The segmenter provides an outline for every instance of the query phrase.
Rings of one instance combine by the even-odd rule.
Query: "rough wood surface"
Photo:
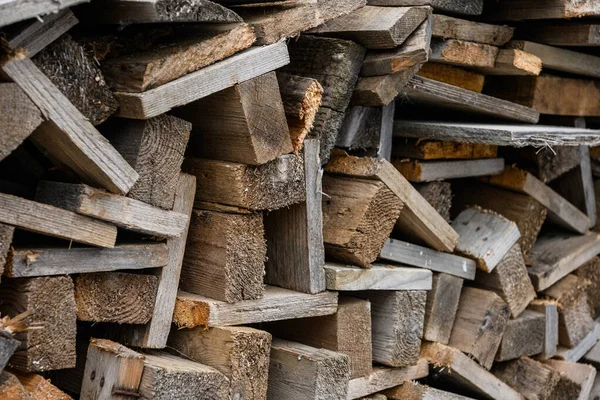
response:
[[[590,260],[576,269],[573,273],[581,279],[584,279],[588,281],[588,285],[586,291],[591,312],[595,318],[600,312],[600,257],[595,257]]]
[[[4,274],[4,271],[9,265],[12,261],[12,254],[9,255],[9,251],[12,253],[12,243],[15,227],[3,224],[0,224],[0,266],[1,264],[0,272]]]
[[[420,63],[412,67],[386,75],[363,77],[359,78],[352,97],[351,104],[369,107],[376,107],[385,106],[389,104],[403,92],[409,80],[413,77],[420,67]]]
[[[271,341],[271,335],[265,331],[244,327],[225,327],[206,329],[200,327],[195,329],[173,330],[169,338],[169,347],[174,349],[179,354],[189,359],[216,369],[229,379],[231,398],[236,398],[253,400],[265,399],[267,391],[267,376],[269,369],[269,360]]]
[[[439,14],[433,15],[433,37],[445,39],[455,39],[486,44],[497,46],[504,46],[512,37],[514,32],[514,28],[504,25],[495,25],[461,19]]]
[[[561,377],[559,373],[548,366],[528,357],[522,357],[522,358],[503,363],[498,363],[494,365],[492,372],[498,379],[505,383],[518,392],[526,399],[560,399],[554,393],[557,388],[557,394],[563,384],[560,384]]]
[[[0,19],[0,27],[28,19],[43,16],[45,21],[46,17],[46,14],[56,14],[61,10],[78,4],[83,2],[83,0],[68,0],[61,3],[56,3],[49,0],[45,0],[32,3],[24,0],[11,0],[2,4],[0,8],[0,13],[2,16]]]
[[[183,214],[154,207],[141,201],[103,191],[84,184],[73,184],[57,182],[43,181],[38,184],[36,198],[40,202],[91,217],[113,223],[119,227],[141,233],[161,237],[180,237],[188,223],[188,217]]]
[[[327,255],[334,259],[367,268],[377,257],[385,241],[389,236],[404,204],[384,183],[372,180],[356,179],[326,175],[323,179],[323,190],[327,195],[323,203],[323,238]]]
[[[388,105],[381,107],[373,107],[353,106],[347,109],[344,118],[343,123],[337,138],[336,147],[342,148],[372,156],[376,156],[390,160],[392,149],[392,136],[393,122],[395,110],[395,102],[391,101]]]
[[[14,83],[0,83],[0,162],[14,150],[42,123],[42,119],[40,111],[21,89]]]
[[[417,190],[429,204],[433,206],[436,211],[443,217],[445,221],[450,222],[450,211],[452,199],[452,191],[450,182],[430,182],[426,183],[416,184],[415,187]]]
[[[559,46],[584,47],[595,46],[600,46],[600,33],[598,24],[590,23],[586,23],[583,20],[582,23],[570,24],[551,23],[543,24],[531,24],[524,29],[520,35],[524,38],[530,40],[540,43]],[[595,16],[600,15],[600,11],[595,4]]]
[[[350,297],[340,296],[337,313],[332,315],[283,321],[271,323],[263,326],[276,337],[297,342],[318,348],[323,348],[345,354],[349,357],[350,380],[369,375],[372,371],[371,319],[371,305],[369,301]]]
[[[412,182],[427,182],[438,181],[448,179],[463,178],[479,176],[494,175],[501,173],[504,169],[504,159],[500,158],[487,158],[489,159],[469,160],[437,161],[403,160],[405,159],[393,161],[394,167],[399,170],[406,179]]]
[[[157,277],[150,275],[145,275],[117,272],[99,273],[83,274],[75,278],[75,301],[77,309],[77,318],[82,321],[103,322],[114,322],[122,324],[146,324],[152,316],[155,302],[158,283]],[[122,288],[128,288],[125,292]]]
[[[40,375],[32,373],[26,373],[16,370],[11,370],[11,373],[17,377],[25,389],[34,400],[38,399],[41,400],[72,400],[72,397],[67,394],[51,383],[50,380],[46,379]]]
[[[398,139],[392,153],[396,157],[401,157],[418,159],[423,160],[454,159],[477,159],[496,158],[498,154],[498,146],[472,143],[445,141],[436,141],[405,139]]]
[[[183,76],[177,79],[142,93],[114,92],[120,106],[117,115],[125,118],[146,119],[165,113],[173,108],[181,106],[225,89],[239,83],[259,76],[283,66],[289,62],[289,56],[285,43],[278,43],[262,47],[252,47],[248,49],[209,66]]]
[[[381,264],[376,264],[368,269],[363,269],[355,266],[338,264],[326,263],[324,266],[328,290],[354,291],[365,290],[431,290],[431,279],[432,275],[430,271],[423,269],[405,267]]]
[[[114,119],[103,125],[102,130],[109,139],[111,143],[138,174],[139,178],[129,192],[127,196],[170,211],[173,206],[174,199],[184,155],[190,136],[191,123],[169,115],[162,115],[145,121],[139,121],[120,119]]]
[[[12,374],[7,371],[2,371],[0,374],[0,395],[8,399],[21,400],[33,400],[29,394],[25,389],[16,376]]]
[[[558,305],[556,301],[548,299],[535,299],[529,304],[528,308],[539,313],[543,313],[545,316],[545,329],[543,350],[538,356],[539,359],[548,359],[555,355],[557,351],[558,338],[559,332],[559,324]]]
[[[343,354],[324,349],[320,349],[293,342],[277,339],[273,339],[271,350],[267,399],[312,400],[323,400],[328,399],[345,400],[348,392],[349,368],[349,357]]]
[[[23,312],[30,312],[25,321],[28,327],[36,327],[18,334],[14,337],[22,342],[22,346],[15,352],[8,365],[14,368],[25,371],[43,371],[66,368],[73,368],[75,364],[75,356],[76,314],[73,280],[68,276],[56,277],[27,278],[6,280],[0,286],[0,311],[2,315],[15,316]]]
[[[187,154],[199,157],[255,165],[259,165],[273,160],[278,156],[292,152],[293,148],[283,105],[275,72],[269,72],[198,100],[176,111],[175,114],[192,123],[193,128]]]
[[[181,274],[180,288],[185,291],[232,303],[237,301],[257,299],[262,297],[264,290],[263,280],[267,250],[264,234],[263,217],[260,213],[241,215],[199,210],[194,210],[192,214]]]
[[[459,14],[476,16],[481,14],[483,9],[483,0],[369,0],[368,3],[373,5],[388,6],[399,6],[422,5],[431,5],[435,10],[455,14]]]
[[[306,197],[305,193],[304,159],[301,154],[287,154],[263,165],[256,166],[212,160],[189,157],[184,160],[183,169],[197,178],[197,189],[195,202],[206,201],[255,210],[271,210],[280,208],[303,201]]]
[[[411,381],[391,389],[386,390],[383,392],[389,400],[470,400],[471,398],[459,395],[454,393],[441,390],[425,385],[415,381]]]
[[[426,297],[427,291],[365,291],[353,293],[353,295],[364,299],[368,299],[371,303],[372,344],[373,348],[373,361],[392,367],[400,367],[414,365],[418,361],[423,331]]]
[[[434,273],[433,278],[432,288],[427,294],[425,313],[424,330],[423,338],[428,341],[437,342],[444,344],[448,344],[451,335],[452,329],[458,308],[463,283],[463,279],[450,275],[442,273]]]
[[[337,292],[324,292],[314,295],[296,292],[278,287],[267,285],[262,299],[241,301],[233,304],[211,299],[206,297],[180,291],[177,296],[177,300],[173,316],[173,321],[179,328],[192,328],[198,326],[210,327],[238,325],[299,318],[333,314],[337,311],[338,297]]]
[[[542,68],[542,60],[538,57],[532,54],[516,49],[500,49],[496,57],[493,67],[476,68],[477,71],[487,75],[520,76],[536,76],[540,75]]]
[[[590,395],[597,373],[596,369],[593,366],[566,361],[556,360],[548,360],[546,363],[553,369],[559,372],[579,386],[578,396],[578,400],[590,399]]]
[[[502,340],[495,357],[495,361],[505,361],[519,358],[525,356],[530,356],[538,354],[543,351],[545,335],[545,315],[529,310],[525,310],[517,317],[508,321],[503,335]]]
[[[541,1],[529,0],[524,1],[518,0],[505,0],[500,2],[494,2],[490,8],[485,8],[485,14],[492,16],[496,19],[516,21],[525,20],[550,19],[579,18],[580,17],[597,15],[600,11],[594,1],[560,0],[561,1],[545,0]]]
[[[416,75],[458,87],[478,93],[481,93],[483,89],[486,76],[481,73],[476,72],[452,65],[437,63],[424,63]]]
[[[498,54],[498,48],[494,46],[455,39],[442,40],[438,39],[432,39],[431,48],[430,61],[440,63],[464,67],[494,67],[496,58]]]
[[[355,41],[364,47],[370,49],[390,49],[401,45],[408,37],[431,13],[431,8],[427,7],[378,7],[369,5],[358,9],[344,16],[339,17],[310,30],[309,33],[331,36]]]
[[[492,365],[496,353],[500,345],[510,313],[506,304],[500,297],[493,292],[470,287],[463,287],[461,294],[459,304],[450,338],[449,345],[464,352],[474,359],[484,368],[489,370]]]
[[[594,347],[600,338],[600,324],[597,319],[594,324],[594,329],[576,346],[572,348],[561,346],[558,347],[557,352],[554,358],[562,359],[567,361],[576,362],[578,361]]]

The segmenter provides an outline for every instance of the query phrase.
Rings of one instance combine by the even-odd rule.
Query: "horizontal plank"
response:
[[[51,0],[38,0],[34,1],[24,0],[5,0],[0,3],[0,27],[2,27],[17,22],[32,18],[38,18],[43,19],[42,17],[48,14],[56,13],[60,10],[69,7],[82,3],[89,0],[63,0],[59,1]]]
[[[120,107],[116,114],[121,117],[137,119],[148,119],[168,111],[175,107],[181,106],[219,91],[274,70],[289,63],[289,56],[285,41],[262,47],[253,47],[214,64],[153,89],[140,93],[115,92],[115,97],[120,101]]]
[[[394,166],[399,170],[406,179],[412,182],[427,182],[438,181],[448,179],[473,177],[498,174],[504,170],[504,159],[500,158],[488,158],[490,159],[467,160],[439,161],[407,161],[399,160],[394,162]]]
[[[89,248],[85,247],[63,248],[22,248],[12,249],[10,253],[11,257],[5,268],[4,275],[12,278],[60,275],[101,272],[120,270],[131,270],[161,267],[167,264],[168,258],[167,246],[163,243],[142,243],[138,244],[122,244],[110,249]]]
[[[431,271],[415,268],[411,268],[381,264],[373,264],[372,268],[364,269],[356,266],[326,263],[324,267],[325,269],[326,282],[328,290],[354,291],[365,290],[392,290],[396,291],[405,290],[431,290],[432,284],[432,275]]]

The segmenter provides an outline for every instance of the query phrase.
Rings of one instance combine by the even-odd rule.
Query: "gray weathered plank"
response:
[[[431,279],[432,275],[430,271],[422,269],[380,264],[373,264],[371,268],[365,269],[355,266],[327,263],[324,268],[326,276],[327,290],[355,291],[366,290],[431,290]]]

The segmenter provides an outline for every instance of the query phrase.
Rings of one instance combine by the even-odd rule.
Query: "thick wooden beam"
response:
[[[556,354],[559,334],[559,322],[558,305],[556,301],[548,299],[535,299],[529,304],[528,308],[534,311],[545,315],[545,329],[543,350],[538,356],[539,359],[548,359]]]
[[[174,108],[187,104],[215,93],[237,84],[274,70],[288,63],[289,57],[285,42],[262,47],[253,47],[209,66],[142,93],[114,92],[120,106],[117,115],[125,118],[146,119],[162,114]]]
[[[394,161],[394,167],[399,170],[406,179],[412,182],[429,182],[449,179],[473,177],[500,174],[504,169],[504,159],[500,158],[488,158],[490,159],[468,160],[442,161],[398,160]]]
[[[524,310],[517,318],[508,320],[501,342],[495,357],[495,361],[505,361],[519,358],[525,356],[530,356],[538,354],[543,351],[545,336],[545,315],[529,310]]]
[[[497,46],[504,46],[512,37],[514,32],[514,28],[504,25],[495,25],[461,19],[440,14],[434,14],[433,19],[433,37],[445,39],[449,38]]]
[[[461,293],[463,285],[463,279],[450,275],[442,273],[434,273],[432,288],[427,294],[425,313],[424,330],[423,339],[448,345],[458,308]]]
[[[271,335],[265,331],[244,327],[223,327],[206,329],[199,327],[193,329],[173,330],[168,341],[169,346],[186,358],[216,369],[228,378],[230,386],[229,395],[233,398],[240,398],[256,400],[266,398],[267,390],[267,375],[269,371],[269,358],[271,342]]]
[[[40,111],[36,106],[19,87],[16,83],[0,83],[0,161],[4,159],[24,141],[43,121]]]
[[[501,363],[496,363],[491,372],[501,381],[505,383],[521,394],[525,399],[549,399],[554,398],[558,399],[562,397],[553,397],[554,393],[558,394],[565,389],[565,382],[561,382],[561,375],[550,367],[528,357],[522,357],[522,358],[507,362]]]
[[[192,328],[198,326],[210,327],[238,325],[334,314],[337,310],[338,298],[337,292],[324,292],[312,295],[267,285],[262,299],[241,301],[232,304],[180,291],[177,296],[177,301],[173,315],[173,321],[179,328]]]
[[[431,290],[431,280],[432,276],[431,272],[425,269],[379,264],[374,264],[370,269],[365,269],[349,265],[326,263],[324,266],[328,290],[354,291],[371,290]]]

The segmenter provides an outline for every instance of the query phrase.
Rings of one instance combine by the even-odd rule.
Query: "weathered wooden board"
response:
[[[519,35],[523,38],[537,42],[551,45],[562,46],[579,47],[600,46],[600,33],[598,24],[583,21],[576,23],[564,24],[552,22],[541,24],[527,24]],[[596,16],[600,15],[600,10],[597,5],[590,5],[596,7],[595,12]],[[570,3],[576,1],[572,0],[566,0]]]
[[[576,346],[572,348],[565,347],[561,346],[558,347],[557,352],[554,358],[562,359],[566,361],[577,362],[596,345],[600,338],[600,323],[597,319],[594,325],[594,329]]]
[[[600,14],[600,9],[595,2],[571,0],[561,0],[557,1],[551,0],[544,0],[540,1],[534,0],[505,0],[492,3],[490,8],[485,10],[485,14],[497,20],[507,20],[514,21],[544,19],[558,19],[575,18],[587,16],[596,16]]]
[[[498,47],[489,45],[461,40],[453,39],[442,40],[437,38],[431,40],[431,51],[429,59],[433,62],[447,64],[456,66],[473,68],[476,67],[484,67],[493,68],[499,51]]]
[[[519,358],[525,356],[530,356],[538,354],[542,352],[544,347],[545,331],[545,315],[529,310],[524,310],[518,317],[508,320],[501,342],[495,357],[495,361],[505,361]]]
[[[448,39],[448,38],[487,44],[495,46],[504,46],[512,37],[514,32],[514,28],[506,25],[495,25],[461,19],[440,14],[434,14],[433,19],[433,30],[432,35],[437,38]]]
[[[429,182],[449,179],[473,177],[500,174],[504,169],[504,159],[500,158],[490,158],[486,159],[472,160],[438,161],[397,160],[393,163],[395,168],[399,170],[406,179],[412,182]]]
[[[380,264],[374,264],[371,268],[367,269],[349,265],[326,263],[324,267],[327,285],[328,290],[352,291],[367,290],[431,290],[431,283],[432,275],[430,271],[422,269]]]
[[[432,288],[427,294],[423,339],[433,342],[437,342],[448,345],[458,308],[461,293],[463,285],[463,279],[450,275],[442,273],[435,273],[433,276],[433,283]]]
[[[493,67],[487,67],[475,68],[476,71],[486,75],[515,76],[539,76],[542,70],[542,60],[538,57],[532,54],[516,49],[500,49],[497,55]]]
[[[435,10],[455,14],[471,15],[473,16],[482,14],[483,8],[483,0],[368,0],[368,4],[384,6],[401,6],[424,5],[431,5]]]
[[[475,92],[480,93],[483,91],[485,79],[485,75],[477,72],[449,64],[435,63],[424,63],[416,75],[441,82]]]
[[[534,311],[545,314],[545,329],[543,351],[537,356],[541,359],[548,359],[555,355],[557,351],[558,338],[559,332],[559,323],[558,306],[556,301],[548,299],[535,299],[529,304],[528,308]]]
[[[25,0],[8,0],[0,5],[0,27],[1,27],[31,18],[42,18],[46,20],[45,14],[55,14],[60,10],[84,2],[84,0],[67,0],[61,3],[57,3],[51,0],[47,0],[37,1],[32,3]],[[52,18],[51,16],[47,18]]]

